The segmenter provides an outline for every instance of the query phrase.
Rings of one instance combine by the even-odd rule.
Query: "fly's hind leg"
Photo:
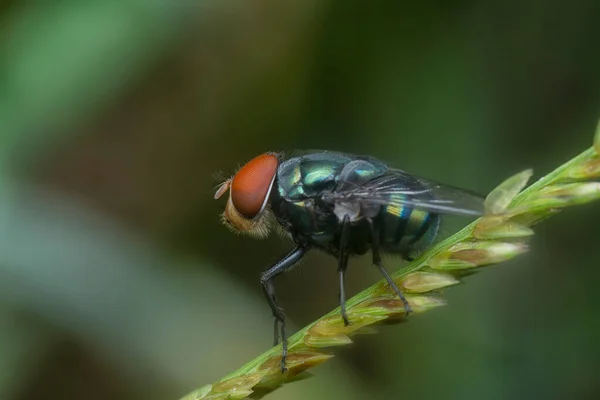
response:
[[[371,242],[371,246],[373,257],[373,264],[377,267],[388,283],[403,303],[405,311],[405,317],[407,317],[412,311],[411,307],[405,297],[403,293],[398,287],[387,271],[384,267],[382,262],[379,238],[379,234],[372,219],[368,219],[370,230]]]
[[[339,247],[338,264],[339,286],[339,299],[342,318],[345,326],[349,326],[349,322],[346,310],[345,279],[345,273],[347,266],[349,255],[348,248],[348,241],[350,224],[348,216],[345,216],[342,222],[340,241]]]

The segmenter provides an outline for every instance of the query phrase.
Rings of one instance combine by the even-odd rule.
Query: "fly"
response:
[[[223,222],[234,231],[260,238],[266,237],[275,225],[296,244],[293,250],[261,275],[262,287],[275,319],[274,326],[275,345],[282,341],[281,371],[286,371],[287,339],[284,310],[278,305],[275,293],[274,278],[293,267],[313,247],[334,256],[338,262],[339,288],[341,316],[345,325],[349,324],[345,303],[346,299],[344,280],[349,257],[371,252],[374,264],[403,303],[407,316],[411,311],[410,305],[382,264],[382,253],[397,254],[409,261],[431,245],[437,235],[442,214],[450,214],[476,217],[484,213],[484,197],[466,190],[437,183],[388,166],[375,158],[330,151],[316,151],[288,158],[279,153],[265,153],[249,161],[232,176],[220,185],[215,195],[215,200],[229,190],[229,197],[222,218]]]

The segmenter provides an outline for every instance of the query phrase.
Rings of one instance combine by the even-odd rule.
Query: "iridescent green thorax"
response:
[[[299,201],[317,196],[325,191],[333,191],[340,182],[340,174],[343,168],[349,163],[356,160],[344,154],[333,152],[319,152],[291,158],[282,162],[277,172],[278,184],[278,190],[281,197],[294,201]],[[358,168],[353,170],[351,176],[343,177],[344,180],[359,183],[380,175],[387,169],[384,164],[375,160],[371,160],[361,163]]]

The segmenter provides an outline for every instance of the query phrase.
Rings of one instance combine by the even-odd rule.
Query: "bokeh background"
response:
[[[218,223],[225,202],[213,200],[216,171],[228,174],[253,156],[268,150],[323,148],[372,155],[411,172],[485,193],[509,175],[532,166],[538,177],[590,146],[600,108],[600,4],[597,0],[547,1],[425,1],[291,0],[285,1],[184,0],[5,1],[0,4],[0,399],[175,399],[230,372],[271,346],[271,315],[260,290],[258,275],[291,247],[276,236],[262,242],[234,235]],[[600,205],[594,204],[564,212],[539,226],[529,254],[466,279],[468,284],[446,291],[450,305],[365,337],[338,352],[334,360],[315,370],[316,376],[274,392],[269,399],[377,399],[400,398],[451,399],[591,399],[600,397],[600,271],[598,260]],[[324,255],[312,253],[301,267],[277,281],[278,294],[295,330],[337,305],[336,262]],[[352,294],[380,279],[367,258],[351,262],[347,288]],[[398,261],[386,262],[393,271]]]

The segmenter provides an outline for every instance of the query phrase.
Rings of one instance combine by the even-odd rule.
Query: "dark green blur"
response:
[[[238,368],[272,345],[271,313],[262,296],[258,275],[292,247],[276,235],[261,241],[233,234],[218,221],[225,202],[212,200],[216,185],[243,163],[263,152],[296,149],[328,149],[370,155],[411,173],[485,193],[512,174],[531,166],[538,178],[590,146],[600,112],[600,3],[594,0],[554,1],[382,1],[375,3],[352,0],[265,2],[198,0],[123,0],[24,2],[9,1],[0,5],[0,399],[175,399]],[[377,399],[400,398],[443,399],[591,399],[600,397],[600,318],[600,269],[597,257],[599,204],[567,210],[537,226],[529,254],[481,272],[446,292],[449,305],[400,325],[382,327],[377,335],[365,335],[336,353],[337,358],[314,371],[316,377],[278,389],[268,399]],[[338,305],[336,261],[323,254],[310,254],[298,268],[277,280],[278,298],[294,331]],[[349,296],[381,278],[368,257],[351,260],[346,279]],[[443,237],[464,223],[459,219],[441,227]],[[398,257],[383,262],[390,271],[403,263]]]

